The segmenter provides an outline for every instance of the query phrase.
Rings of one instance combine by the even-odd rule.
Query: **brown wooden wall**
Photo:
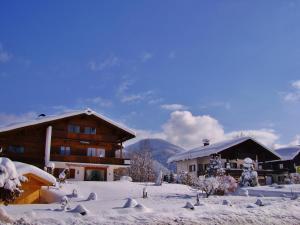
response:
[[[11,158],[12,160],[35,164],[42,168],[44,165],[44,154],[47,126],[52,125],[51,155],[59,154],[61,146],[70,147],[72,155],[83,156],[87,156],[87,148],[100,148],[105,149],[105,157],[115,157],[115,151],[122,148],[122,141],[132,138],[132,135],[92,115],[91,116],[85,115],[81,115],[50,122],[49,122],[7,132],[0,133],[0,145],[4,150],[2,155]],[[24,147],[24,153],[12,153],[7,150],[10,145],[18,145]],[[79,125],[81,129],[81,133],[77,134],[68,132],[68,124]],[[91,127],[96,128],[96,134],[84,134],[84,127]]]

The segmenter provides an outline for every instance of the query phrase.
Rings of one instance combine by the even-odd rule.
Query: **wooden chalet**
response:
[[[258,172],[259,178],[261,184],[265,183],[267,177],[272,176],[274,170],[263,169],[261,166],[260,168],[258,163],[273,160],[279,160],[280,156],[275,152],[264,146],[252,138],[248,137],[241,137],[211,144],[206,141],[204,142],[204,146],[200,147],[181,153],[177,154],[167,160],[169,163],[176,162],[177,168],[177,173],[182,173],[182,172],[190,174],[192,176],[198,176],[205,175],[208,166],[212,155],[218,155],[221,159],[226,173],[238,179],[241,175],[243,167],[243,163],[245,158],[251,158],[255,163],[255,168]]]
[[[14,161],[18,161],[34,165],[40,168],[50,167],[54,167],[54,175],[58,176],[61,171],[65,169],[69,170],[68,178],[76,180],[90,180],[109,181],[113,180],[114,169],[130,165],[130,160],[123,158],[122,150],[124,142],[135,137],[135,133],[132,131],[90,109],[85,110],[70,112],[55,116],[46,116],[42,113],[36,120],[15,124],[0,128],[0,148],[2,148],[2,155],[9,158]]]
[[[276,149],[275,152],[281,156],[281,159],[277,160],[272,160],[264,162],[259,165],[262,169],[269,170],[275,171],[273,172],[272,181],[280,184],[284,183],[286,178],[288,177],[290,173],[300,173],[300,146],[295,146],[291,147],[287,147]]]

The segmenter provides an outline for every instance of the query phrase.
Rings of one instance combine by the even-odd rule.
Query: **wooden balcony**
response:
[[[67,155],[51,154],[50,159],[52,161],[71,162],[83,163],[102,164],[124,165],[130,165],[130,161],[129,159],[119,158],[107,158],[109,157],[104,158],[88,156],[74,155]]]

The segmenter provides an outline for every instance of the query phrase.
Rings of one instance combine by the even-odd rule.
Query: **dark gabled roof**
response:
[[[252,138],[250,137],[240,137],[229,140],[227,140],[219,142],[205,146],[198,147],[182,153],[177,154],[173,156],[168,159],[168,163],[185,160],[198,158],[208,156],[222,152],[222,151],[234,146],[242,143],[246,141],[251,140],[258,144],[262,146],[267,150],[278,157],[278,158],[282,158],[278,154],[265,146],[261,144]]]
[[[274,151],[280,155],[282,159],[287,160],[291,160],[295,158],[300,152],[300,146],[294,146],[290,147],[286,147],[277,149]]]
[[[91,115],[95,116],[100,119],[130,134],[135,137],[135,132],[120,124],[96,112],[90,109],[85,109],[87,110],[83,110],[68,112],[58,115],[41,117],[37,118],[37,119],[24,122],[18,123],[13,124],[2,127],[0,127],[0,133],[10,131],[21,128],[35,125],[62,119],[74,116],[86,114],[84,115]]]

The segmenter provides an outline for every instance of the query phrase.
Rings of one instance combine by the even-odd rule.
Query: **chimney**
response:
[[[210,143],[209,139],[203,139],[202,142],[203,142],[203,146],[208,146]]]

